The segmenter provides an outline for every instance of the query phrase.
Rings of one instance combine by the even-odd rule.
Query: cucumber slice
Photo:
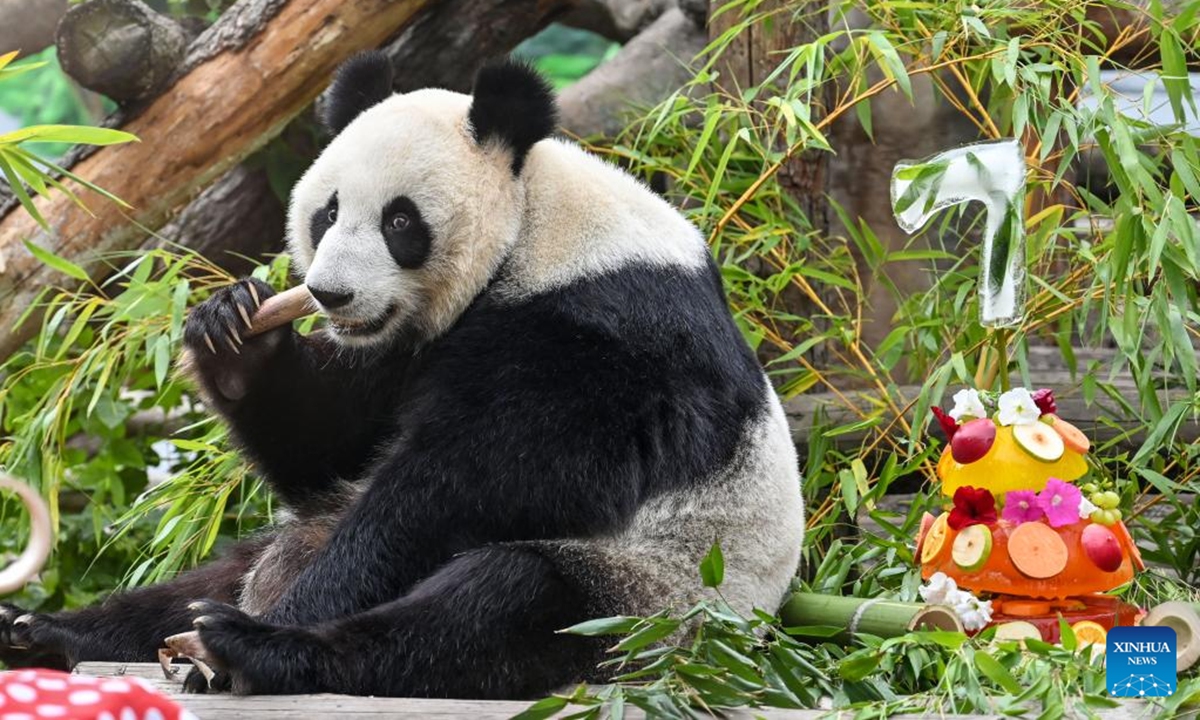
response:
[[[990,556],[993,544],[992,534],[986,525],[977,524],[969,526],[959,532],[952,545],[951,553],[954,561],[961,569],[967,572],[973,572],[982,568]]]
[[[1065,446],[1062,437],[1051,427],[1039,422],[1013,426],[1013,437],[1020,448],[1036,459],[1043,462],[1055,462],[1064,456]]]

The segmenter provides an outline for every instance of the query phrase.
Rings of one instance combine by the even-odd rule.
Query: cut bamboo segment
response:
[[[887,638],[899,636],[913,630],[944,630],[962,632],[963,627],[956,613],[948,606],[875,599],[829,596],[807,593],[796,593],[791,596],[780,611],[780,615],[789,632],[797,636],[828,640],[827,634],[820,632],[818,628],[837,628],[839,636],[848,637],[861,633]]]
[[[299,285],[266,299],[251,320],[251,328],[245,335],[250,336],[261,334],[290,323],[297,319],[316,312],[318,308],[315,301],[306,286]]]
[[[1170,601],[1152,608],[1142,621],[1143,626],[1166,626],[1175,630],[1177,642],[1177,671],[1181,672],[1191,667],[1200,659],[1200,603],[1188,603],[1177,601]]]

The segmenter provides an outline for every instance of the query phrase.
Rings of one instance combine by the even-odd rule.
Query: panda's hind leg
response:
[[[503,545],[475,550],[458,556],[403,597],[359,614],[303,629],[267,626],[228,606],[212,603],[197,605],[198,628],[211,660],[232,675],[234,693],[259,694],[334,692],[366,695],[475,698],[527,698],[541,695],[588,675],[604,654],[601,640],[555,632],[591,617],[592,600],[560,572],[554,561],[530,545]]]

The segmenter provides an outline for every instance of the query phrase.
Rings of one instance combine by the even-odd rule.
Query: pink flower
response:
[[[1036,496],[1037,503],[1045,514],[1051,527],[1062,527],[1079,521],[1079,506],[1082,499],[1081,491],[1075,486],[1055,478],[1050,478],[1043,491]]]
[[[1003,519],[1015,525],[1023,523],[1036,521],[1042,518],[1045,514],[1038,501],[1036,493],[1032,491],[1011,491],[1005,494],[1005,503],[1002,515]]]

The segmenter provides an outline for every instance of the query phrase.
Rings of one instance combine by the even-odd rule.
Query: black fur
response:
[[[550,136],[557,126],[557,113],[553,89],[533,68],[519,61],[505,60],[486,65],[479,70],[475,79],[472,104],[468,116],[476,141],[480,143],[499,142],[509,148],[513,154],[512,167],[515,176],[520,173],[529,149],[537,142]]]
[[[336,223],[338,208],[337,194],[333,193],[326,205],[316,210],[310,220],[310,236],[314,249],[318,246],[325,233]]]
[[[319,339],[302,340],[286,329],[275,339],[248,339],[239,353],[210,351],[202,337],[238,315],[229,305],[245,298],[245,284],[216,295],[194,312],[185,339],[215,404],[282,499],[316,513],[340,476],[371,481],[322,548],[267,615],[252,619],[230,606],[229,592],[189,611],[223,672],[218,681],[238,692],[271,693],[326,691],[395,695],[517,697],[542,694],[589,673],[603,646],[553,630],[620,610],[613,598],[565,577],[537,541],[594,536],[622,528],[639,506],[660,493],[705,482],[732,459],[744,424],[761,410],[766,385],[725,307],[716,267],[705,273],[630,268],[513,304],[483,293],[447,333],[415,354],[400,344],[369,359],[329,352]],[[61,652],[72,662],[79,659],[153,660],[156,639],[186,629],[177,607],[185,594],[213,597],[210,589],[180,582],[117,596],[99,608],[47,618],[48,624],[85,616],[84,631],[109,643],[109,656],[90,645]],[[226,584],[244,565],[217,572]],[[38,642],[27,653],[44,655],[51,647]],[[230,383],[242,391],[237,398],[220,393]],[[267,344],[264,352],[246,353],[258,341]]]
[[[390,61],[385,53],[376,51],[358,53],[340,66],[328,91],[322,121],[333,136],[339,133],[364,111],[388,98],[393,92],[394,72]]]
[[[390,201],[381,211],[381,231],[391,256],[401,268],[414,269],[422,266],[429,255],[433,240],[433,233],[414,202],[406,196],[400,196]],[[398,218],[404,218],[406,222],[402,227],[397,227],[393,221]]]

